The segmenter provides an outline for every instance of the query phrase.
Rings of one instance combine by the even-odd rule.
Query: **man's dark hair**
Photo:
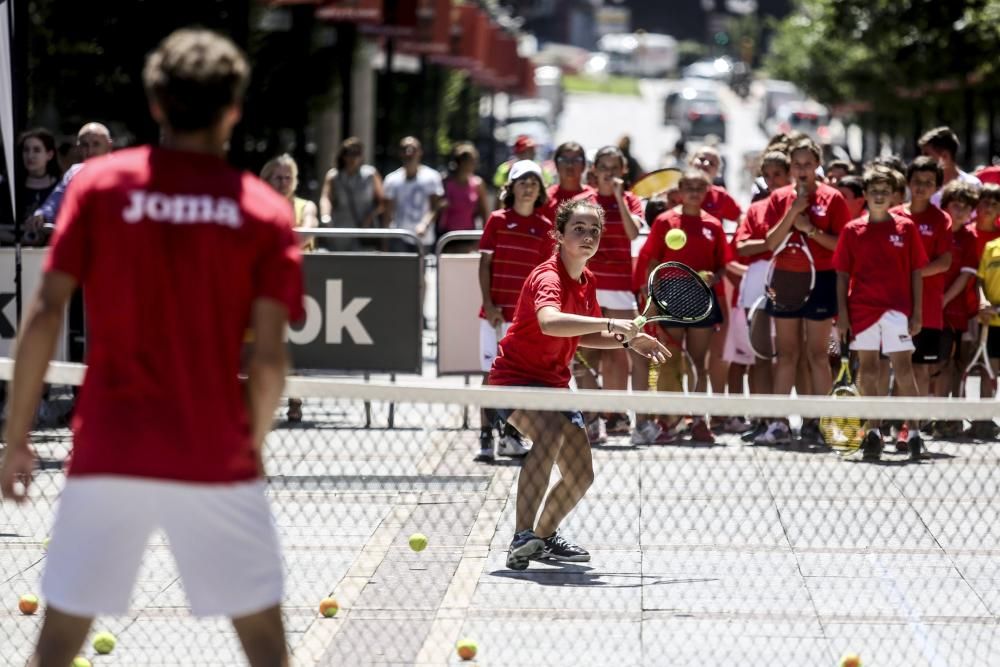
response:
[[[225,109],[242,100],[248,82],[250,69],[245,56],[239,48],[226,37],[204,29],[181,29],[170,34],[147,57],[143,72],[143,82],[148,97],[161,107],[169,128],[180,131],[195,131],[209,128],[217,123]]]
[[[849,175],[842,178],[836,183],[836,187],[849,189],[855,197],[862,197],[864,190],[864,183],[861,177],[856,175]]]
[[[927,156],[918,156],[909,164],[906,170],[906,179],[908,184],[916,172],[930,172],[935,174],[936,186],[940,189],[944,182],[944,176],[943,169],[935,159]]]
[[[921,150],[926,145],[930,145],[933,149],[946,152],[954,159],[958,152],[960,145],[957,135],[947,126],[942,126],[930,130],[920,137],[918,141],[918,146]]]
[[[553,156],[553,160],[557,160],[566,153],[578,153],[585,158],[585,150],[578,142],[572,141],[567,141],[560,144],[555,150]]]

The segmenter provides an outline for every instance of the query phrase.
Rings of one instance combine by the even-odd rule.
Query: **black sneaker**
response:
[[[480,447],[480,451],[473,461],[477,462],[490,463],[494,461],[494,442],[492,429],[482,429],[479,437]]]
[[[741,435],[741,440],[744,442],[753,443],[756,438],[764,433],[767,429],[767,422],[763,420],[756,421],[751,429]]]
[[[544,539],[544,548],[541,554],[540,558],[568,562],[590,562],[590,554],[586,550],[579,546],[570,542],[562,537],[557,532],[550,537]]]
[[[510,545],[506,562],[507,567],[514,570],[525,570],[528,566],[529,560],[542,552],[545,547],[546,542],[541,539],[532,530],[523,530],[516,533]]]
[[[819,421],[815,419],[804,419],[800,428],[800,439],[817,443],[822,441],[822,435],[819,426]]]
[[[862,461],[879,461],[881,456],[883,445],[882,438],[880,432],[874,429],[867,432],[862,443]]]
[[[922,439],[918,434],[909,439],[909,457],[911,461],[916,462],[921,459],[924,448]]]

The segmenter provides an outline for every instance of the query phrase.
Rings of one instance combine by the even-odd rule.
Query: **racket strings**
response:
[[[707,288],[702,280],[696,276],[679,269],[669,267],[657,275],[653,283],[652,296],[657,305],[663,312],[679,318],[697,318],[703,316],[711,307],[711,291]]]

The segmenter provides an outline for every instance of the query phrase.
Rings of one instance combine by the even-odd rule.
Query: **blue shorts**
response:
[[[568,419],[571,424],[581,429],[585,428],[585,420],[582,411],[560,411],[560,413]],[[495,411],[500,421],[506,423],[509,417],[517,410],[532,410],[525,408],[509,409],[511,408],[496,408]]]
[[[805,304],[799,310],[775,312],[769,299],[766,306],[766,312],[776,318],[787,319],[806,319],[816,321],[822,321],[830,319],[837,315],[837,276],[834,270],[816,271],[814,288]]]

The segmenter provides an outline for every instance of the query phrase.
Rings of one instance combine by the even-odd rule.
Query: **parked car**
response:
[[[717,58],[697,61],[683,68],[682,75],[685,79],[692,79],[697,78],[718,81],[728,81],[733,68],[732,62],[728,58],[722,57]]]
[[[791,82],[779,80],[762,80],[754,87],[759,89],[760,107],[759,124],[767,133],[768,123],[775,115],[781,105],[791,102],[806,101],[806,96]]]
[[[713,89],[688,85],[668,93],[664,102],[664,123],[676,126],[684,139],[703,138],[714,134],[721,142],[726,140],[726,119],[717,94]]]
[[[552,103],[548,100],[540,98],[524,98],[511,101],[508,106],[507,117],[507,124],[513,124],[534,121],[541,121],[548,125],[551,130],[555,124],[555,115]]]

